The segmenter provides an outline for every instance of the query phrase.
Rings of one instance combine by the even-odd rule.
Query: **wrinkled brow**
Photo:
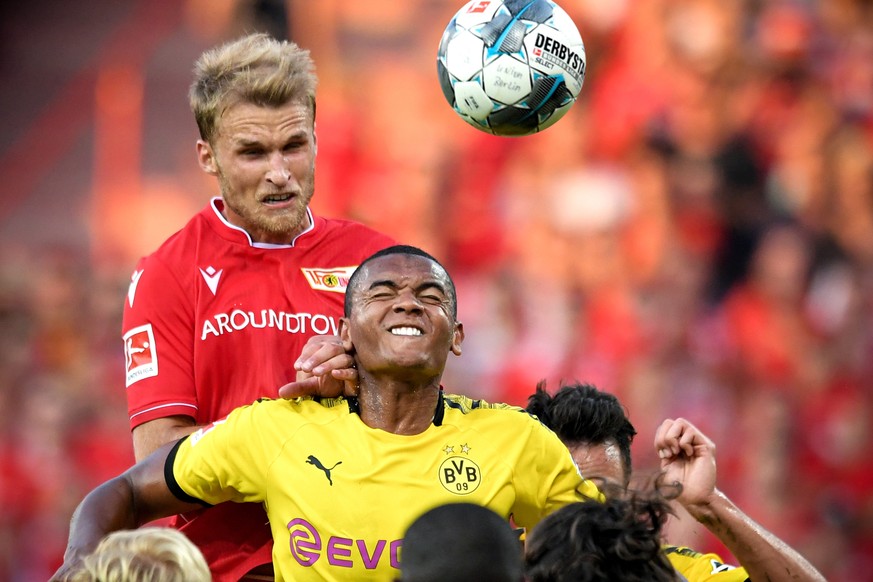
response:
[[[414,289],[417,293],[429,289],[435,289],[447,297],[447,292],[444,286],[435,281],[426,281]],[[393,290],[399,289],[399,285],[395,281],[389,280],[376,280],[368,288],[368,290],[372,290],[378,287],[387,287]]]

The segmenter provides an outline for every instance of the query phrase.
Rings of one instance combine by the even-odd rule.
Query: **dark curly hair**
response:
[[[557,434],[560,439],[569,447],[581,445],[598,445],[614,440],[621,453],[626,485],[632,470],[631,446],[636,430],[628,418],[625,409],[616,396],[602,391],[590,384],[579,383],[563,384],[553,397],[546,391],[546,382],[542,381],[537,385],[535,393],[529,397],[526,410]]]
[[[525,574],[529,582],[676,582],[680,579],[662,550],[661,531],[670,511],[667,499],[657,489],[645,494],[638,492],[623,494],[620,490],[607,496],[606,502],[592,500],[570,504],[549,515],[528,534],[525,552]]]

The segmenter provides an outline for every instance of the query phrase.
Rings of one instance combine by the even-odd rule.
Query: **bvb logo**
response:
[[[466,495],[476,490],[480,484],[481,480],[481,472],[479,467],[472,461],[468,458],[458,457],[449,457],[441,465],[439,469],[439,475],[440,481],[444,488],[450,492],[461,495]]]

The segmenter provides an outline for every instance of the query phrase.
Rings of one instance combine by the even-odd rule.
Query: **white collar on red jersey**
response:
[[[248,232],[241,228],[230,223],[223,214],[219,206],[219,203],[223,205],[223,201],[221,197],[216,196],[210,200],[210,205],[218,218],[227,228],[238,231],[244,234],[252,247],[266,249],[289,248],[294,246],[298,238],[313,230],[315,225],[314,218],[308,205],[306,211],[309,219],[309,226],[302,232],[293,238],[289,244],[280,244],[253,242]]]

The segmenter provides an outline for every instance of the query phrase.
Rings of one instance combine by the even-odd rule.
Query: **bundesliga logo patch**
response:
[[[312,289],[331,292],[341,293],[345,293],[349,279],[357,266],[350,266],[330,269],[306,268],[301,269]]]
[[[153,331],[151,324],[147,324],[130,330],[123,336],[126,371],[126,386],[129,387],[134,383],[142,379],[158,375],[158,364]]]

